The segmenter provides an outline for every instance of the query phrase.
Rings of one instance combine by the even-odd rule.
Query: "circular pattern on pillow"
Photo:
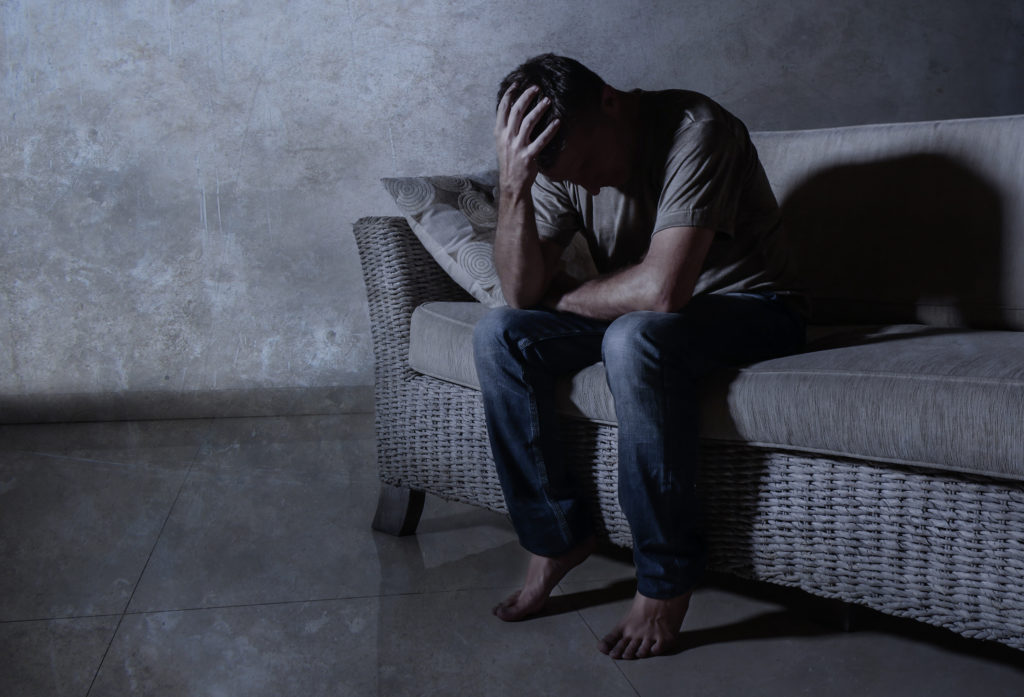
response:
[[[398,178],[384,180],[385,185],[399,207],[408,215],[416,215],[425,211],[434,200],[435,188],[428,182],[419,178]]]
[[[459,209],[464,213],[471,224],[475,227],[493,229],[497,221],[497,210],[487,195],[478,191],[470,190],[462,192],[459,196],[458,201]]]
[[[469,178],[460,176],[434,176],[429,178],[437,188],[452,192],[461,192],[473,189],[473,183]]]
[[[472,278],[485,285],[490,285],[496,283],[496,272],[493,261],[493,246],[487,242],[474,241],[462,245],[457,252],[457,262]]]

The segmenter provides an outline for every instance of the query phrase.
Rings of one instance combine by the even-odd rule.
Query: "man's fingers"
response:
[[[546,96],[536,102],[532,109],[523,119],[520,127],[519,134],[527,139],[536,125],[550,106],[550,101]]]
[[[531,86],[522,93],[511,108],[507,124],[513,135],[519,134],[521,129],[526,109],[536,96],[539,90],[536,86]]]
[[[513,86],[508,89],[499,101],[495,130],[499,163],[502,181],[515,181],[528,187],[536,176],[537,170],[536,157],[552,139],[559,125],[557,119],[546,125],[537,138],[531,141],[531,137],[550,105],[550,100],[545,98],[535,102],[540,92],[538,87],[530,86],[512,102]]]
[[[518,83],[512,83],[503,95],[499,103],[497,111],[497,117],[496,130],[501,129],[507,124],[509,113],[511,108],[512,94]]]
[[[551,141],[560,125],[559,119],[554,119],[538,136],[529,146],[527,150],[530,157],[536,157]]]

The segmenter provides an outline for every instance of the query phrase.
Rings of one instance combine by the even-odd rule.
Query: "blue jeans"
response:
[[[542,556],[560,556],[593,535],[591,513],[559,444],[554,385],[559,377],[603,360],[619,426],[618,454],[619,502],[631,528],[639,592],[650,598],[671,598],[693,590],[703,570],[706,557],[699,500],[696,491],[698,444],[698,378],[717,368],[776,357],[798,350],[804,344],[805,328],[802,318],[772,294],[738,293],[696,296],[678,313],[632,312],[610,322],[539,309],[495,308],[476,325],[474,336],[475,363],[481,386],[491,447],[511,519],[524,549]]]

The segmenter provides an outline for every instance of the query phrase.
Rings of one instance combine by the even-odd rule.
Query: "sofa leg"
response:
[[[857,625],[857,607],[854,603],[843,602],[839,609],[839,619],[840,627],[843,632],[848,633],[856,631]]]
[[[376,512],[372,525],[372,529],[397,536],[409,535],[415,533],[424,505],[425,496],[424,492],[404,487],[400,487],[382,483],[380,490]]]
[[[820,607],[820,617],[821,621],[836,630],[846,633],[857,631],[857,605],[852,603],[837,599],[827,599]]]

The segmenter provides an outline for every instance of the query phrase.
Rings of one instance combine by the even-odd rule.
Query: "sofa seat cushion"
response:
[[[943,329],[921,325],[899,325],[885,327],[814,327],[809,333],[810,340],[806,352],[718,373],[703,382],[701,432],[704,437],[860,458],[926,466],[1024,481],[1024,332]],[[472,329],[488,308],[476,303],[428,303],[414,311],[411,328],[410,366],[418,372],[479,390],[472,358]],[[560,386],[559,407],[563,414],[614,424],[613,404],[601,364],[593,365],[566,379]]]
[[[702,408],[704,436],[907,464],[915,464],[1024,481],[1024,332],[941,329],[918,324],[859,329],[833,328],[833,332],[811,341],[801,354],[766,361],[712,377],[705,386]]]

